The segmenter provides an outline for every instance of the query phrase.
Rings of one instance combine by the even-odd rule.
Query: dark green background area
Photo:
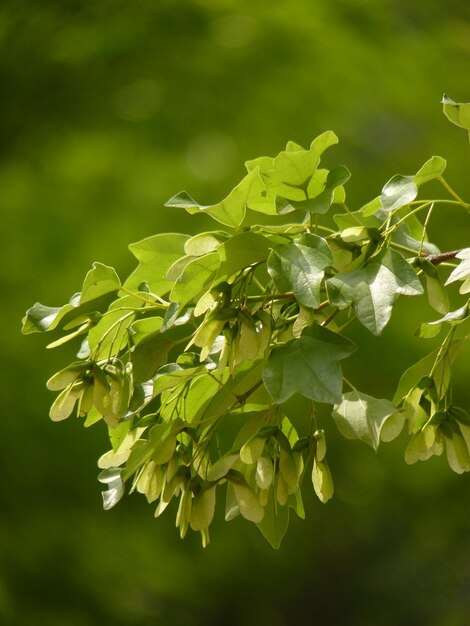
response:
[[[324,419],[337,497],[324,507],[306,487],[307,521],[293,520],[280,551],[273,551],[253,525],[238,519],[225,524],[220,513],[211,531],[211,546],[203,551],[196,535],[181,542],[174,526],[174,510],[157,521],[143,497],[132,495],[108,513],[102,510],[96,458],[109,447],[102,424],[87,431],[75,420],[53,425],[47,418],[51,396],[43,382],[73,356],[69,347],[46,353],[44,336],[20,337],[20,317],[35,300],[59,306],[78,289],[93,260],[115,266],[123,277],[134,267],[127,243],[167,230],[195,233],[209,223],[162,204],[182,188],[205,204],[220,199],[243,175],[243,160],[280,151],[289,138],[305,145],[324,130],[333,129],[342,141],[328,156],[328,164],[345,163],[353,173],[347,192],[352,209],[376,195],[392,174],[413,174],[433,153],[448,158],[447,180],[468,200],[470,155],[466,133],[446,122],[439,104],[443,91],[457,101],[470,101],[470,9],[467,0],[412,2],[401,0],[292,0],[288,2],[225,0],[94,0],[5,0],[0,7],[0,200],[2,244],[1,414],[0,623],[6,626],[140,626],[389,625],[466,626],[470,615],[470,478],[453,474],[442,458],[408,467],[403,460],[406,435],[374,454],[361,443],[342,441],[330,419]],[[414,299],[397,303],[397,315],[379,339],[358,328],[353,336],[365,346],[345,367],[363,391],[382,397],[391,396],[400,372],[429,349],[429,344],[412,336],[418,321],[437,317],[425,303]],[[433,215],[431,230],[443,249],[470,246],[469,216],[453,207]],[[461,356],[455,396],[469,410],[468,350]]]

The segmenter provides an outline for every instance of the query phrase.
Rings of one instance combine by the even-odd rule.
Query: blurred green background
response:
[[[242,177],[244,159],[278,152],[289,138],[305,145],[326,129],[336,130],[341,142],[328,157],[330,163],[346,163],[353,173],[348,192],[352,208],[374,196],[394,173],[413,174],[432,153],[449,158],[447,178],[466,198],[470,198],[469,146],[464,132],[446,122],[439,103],[444,91],[457,101],[470,100],[470,7],[467,0],[412,2],[405,0],[292,0],[285,2],[230,0],[94,0],[4,0],[0,6],[0,198],[2,245],[1,419],[0,623],[9,626],[161,625],[166,626],[408,625],[467,626],[470,612],[470,477],[453,475],[442,458],[408,467],[403,463],[404,436],[375,455],[361,443],[344,443],[327,423],[337,497],[326,506],[307,495],[307,521],[293,520],[280,551],[272,551],[254,526],[238,519],[226,524],[220,514],[211,532],[212,545],[203,551],[197,535],[181,541],[174,526],[174,511],[158,521],[142,496],[129,496],[112,512],[103,512],[95,460],[109,447],[102,424],[86,431],[73,419],[56,426],[47,419],[51,398],[44,381],[73,356],[69,347],[45,353],[46,337],[19,335],[20,317],[35,300],[59,306],[78,289],[93,260],[112,265],[124,276],[134,266],[126,244],[161,231],[197,232],[205,223],[162,207],[165,200],[183,188],[203,203],[218,200]],[[437,314],[414,300],[398,305],[397,318],[377,341],[357,330],[357,338],[370,345],[348,366],[364,392],[390,397],[400,372],[430,348],[412,335],[419,319],[434,319]],[[453,207],[433,217],[432,228],[444,249],[470,245],[468,216]],[[460,359],[456,395],[466,408],[470,408],[468,350]]]

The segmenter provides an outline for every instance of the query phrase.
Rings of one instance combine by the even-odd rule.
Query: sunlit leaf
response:
[[[413,178],[413,182],[418,186],[425,183],[437,178],[442,174],[447,164],[446,160],[439,156],[433,156],[423,165]]]
[[[469,305],[467,301],[465,305],[454,311],[449,312],[440,319],[430,322],[425,322],[421,324],[416,333],[420,337],[433,337],[439,333],[443,324],[448,324],[452,326],[458,325],[467,319],[469,314]]]
[[[166,278],[166,274],[171,265],[181,257],[184,256],[184,245],[190,236],[174,233],[169,233],[165,234],[159,234],[129,245],[129,249],[139,262],[139,266],[129,277],[123,285],[130,290],[137,290],[142,282],[146,282],[151,292],[157,295],[162,296],[171,289],[172,283]]]
[[[251,195],[256,195],[265,189],[264,185],[260,177],[257,169],[255,168],[246,175],[242,180],[230,193],[225,199],[218,203],[213,205],[201,205],[194,200],[190,195],[185,192],[181,192],[168,201],[164,206],[183,208],[192,214],[200,212],[206,213],[222,224],[236,228],[242,224],[245,216],[247,203]]]
[[[176,282],[173,287],[170,294],[170,299],[174,302],[178,302],[180,309],[190,302],[195,300],[206,291],[214,279],[220,264],[220,259],[218,253],[214,252],[209,254],[199,257],[189,262]]]
[[[221,265],[216,277],[218,281],[226,280],[241,270],[252,265],[259,263],[266,260],[270,252],[271,244],[267,238],[253,232],[249,231],[237,234],[218,246],[218,250],[220,257]]]
[[[83,285],[80,300],[80,304],[85,304],[85,303],[98,298],[109,293],[117,292],[121,286],[120,279],[113,268],[99,263],[94,263],[92,268],[86,276]]]
[[[457,253],[456,258],[460,259],[459,265],[452,271],[447,280],[445,284],[447,285],[460,280],[465,282],[460,288],[460,293],[464,294],[470,292],[470,285],[467,283],[470,278],[470,248],[466,248],[461,250]]]
[[[414,200],[418,193],[418,188],[412,176],[404,176],[396,175],[383,187],[380,199],[382,208],[387,211],[393,211],[408,204]]]
[[[340,308],[345,308],[351,304],[360,322],[376,335],[380,334],[390,319],[394,301],[399,294],[411,296],[423,294],[423,289],[414,269],[401,255],[389,249],[380,255],[374,258],[364,267],[351,272],[340,273],[327,281],[327,285],[331,303]]]
[[[444,113],[451,122],[469,131],[470,131],[470,103],[459,103],[455,102],[444,93],[442,100]]]

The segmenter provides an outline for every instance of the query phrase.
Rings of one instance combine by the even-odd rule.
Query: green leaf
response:
[[[419,259],[419,267],[423,270],[426,283],[426,292],[429,303],[432,308],[443,315],[447,314],[449,311],[449,299],[447,291],[441,282],[437,268],[431,263],[423,259]]]
[[[135,382],[143,382],[148,380],[154,376],[159,367],[163,366],[167,361],[168,354],[171,348],[186,336],[188,335],[188,328],[184,326],[176,326],[163,333],[156,331],[142,338],[131,352]]]
[[[319,402],[335,404],[341,400],[342,376],[338,361],[350,355],[355,349],[354,344],[345,338],[321,326],[316,325],[305,328],[300,338],[290,341],[282,346],[273,349],[263,370],[263,381],[275,403],[280,404],[287,400],[296,393],[300,393],[306,397]]]
[[[53,375],[46,383],[47,389],[54,391],[58,391],[64,389],[70,385],[90,368],[90,361],[79,361],[71,364]]]
[[[415,199],[418,193],[418,189],[417,185],[414,181],[414,177],[410,176],[406,176],[396,175],[389,180],[383,188],[380,200],[382,208],[387,211],[391,211],[407,205]]]
[[[163,319],[158,316],[135,320],[131,325],[129,331],[132,338],[132,342],[135,347],[143,341],[145,341],[149,336],[161,331]]]
[[[390,319],[394,302],[399,294],[411,296],[422,294],[424,290],[412,266],[398,252],[388,249],[383,253],[371,259],[365,267],[349,272],[340,273],[327,281],[327,288],[331,304],[340,308],[344,308],[352,304],[359,321],[375,335],[379,335]]]
[[[266,185],[266,189],[252,195],[248,202],[249,209],[272,215],[278,214],[276,199],[284,199],[284,203],[288,205],[288,210],[292,210],[295,206],[289,206],[290,201],[304,202],[307,191],[309,199],[321,193],[323,189],[327,175],[327,171],[317,169],[322,153],[330,146],[339,142],[337,137],[332,131],[327,131],[315,139],[307,151],[296,145],[296,150],[292,149],[294,144],[289,143],[286,149],[274,158],[264,157],[246,162],[246,166],[249,172],[259,167],[260,175]]]
[[[349,228],[357,227],[374,228],[379,228],[383,221],[376,215],[365,216],[361,210],[354,212],[335,214],[333,218],[339,229],[343,231]],[[376,207],[378,211],[381,207]]]
[[[45,347],[48,349],[52,349],[60,346],[72,340],[78,336],[83,335],[90,327],[91,322],[87,321],[82,325],[78,327],[78,329],[50,343]]]
[[[271,248],[271,244],[267,238],[247,230],[247,232],[237,234],[230,238],[225,242],[219,245],[218,250],[220,257],[221,264],[217,276],[217,281],[227,280],[235,274],[245,268],[266,260],[269,254]]]
[[[457,253],[456,258],[461,260],[460,264],[452,271],[447,280],[445,284],[447,285],[460,280],[465,281],[459,290],[461,294],[468,293],[470,292],[470,285],[469,281],[470,277],[470,248],[466,248],[461,250]]]
[[[92,300],[80,304],[81,294],[79,291],[71,297],[69,302],[61,307],[50,307],[37,303],[27,310],[26,314],[23,319],[22,333],[27,334],[38,332],[51,331],[59,327],[68,329],[80,324],[82,324],[88,320],[96,321],[100,317],[99,312],[107,309],[113,297],[113,292],[106,293]]]
[[[467,319],[469,314],[469,304],[468,302],[458,309],[450,312],[443,316],[441,319],[421,324],[416,333],[418,337],[432,337],[438,334],[441,330],[442,324],[447,323],[451,326],[458,325]]]
[[[228,472],[236,463],[239,459],[239,455],[234,453],[230,453],[219,458],[208,470],[207,475],[207,481],[215,482],[220,480],[225,477]]]
[[[88,334],[88,340],[89,346],[92,351],[96,351],[95,356],[97,360],[106,356],[110,356],[118,354],[128,341],[128,329],[135,317],[134,312],[116,310],[112,310],[105,314],[97,324],[91,328]]]
[[[418,385],[422,378],[429,375],[435,363],[439,352],[439,347],[421,359],[406,370],[400,378],[392,403],[398,404],[412,389]],[[450,378],[450,365],[462,348],[464,343],[463,339],[458,339],[451,342],[449,349],[445,358],[441,358],[434,370],[433,378],[436,387],[444,394],[449,386]]]
[[[139,266],[129,277],[124,284],[127,289],[137,291],[142,282],[146,282],[151,292],[157,295],[161,296],[168,292],[172,286],[172,282],[165,277],[168,270],[180,257],[184,256],[184,245],[190,236],[173,233],[168,233],[155,235],[130,245],[129,249],[139,262]]]
[[[270,488],[267,503],[264,509],[264,517],[257,525],[262,534],[274,549],[278,549],[287,530],[289,521],[289,510],[288,506],[279,506],[276,501],[274,490]]]
[[[460,127],[470,131],[470,103],[459,103],[455,102],[444,93],[442,100],[444,115],[453,123]]]
[[[419,186],[436,178],[440,177],[445,169],[447,164],[446,160],[439,156],[433,156],[424,164],[412,179],[415,184]]]
[[[189,262],[176,282],[173,287],[170,294],[170,298],[172,302],[177,302],[180,306],[180,310],[189,303],[195,301],[208,289],[215,277],[220,264],[219,254],[214,252],[209,254],[199,257]]]
[[[334,407],[332,414],[339,430],[344,437],[348,439],[358,439],[363,441],[369,445],[375,450],[377,450],[381,439],[381,432],[388,420],[398,412],[397,407],[387,400],[375,398],[354,389],[353,391],[343,395],[342,401]],[[403,425],[403,419],[400,424]]]
[[[274,158],[273,167],[276,177],[289,186],[304,186],[310,179],[313,175],[320,161],[320,158],[325,149],[339,142],[337,137],[332,131],[327,131],[312,141],[309,150],[300,149],[295,151],[287,150],[280,153]]]
[[[23,334],[27,334],[35,332],[41,332],[50,330],[56,326],[55,322],[62,311],[64,307],[49,307],[37,302],[30,308],[26,312],[23,322],[22,330]],[[64,306],[69,310],[73,309],[73,306],[69,304]]]
[[[164,206],[183,208],[192,214],[200,212],[205,212],[222,224],[235,228],[239,227],[242,223],[245,217],[247,202],[250,196],[260,194],[265,188],[257,169],[255,168],[246,175],[242,180],[230,193],[225,199],[218,203],[213,205],[200,205],[184,191],[171,198]]]
[[[97,263],[93,263],[92,269],[87,273],[83,285],[80,300],[80,304],[83,304],[92,300],[94,300],[106,294],[117,292],[121,286],[120,279],[113,268],[96,262]]]
[[[305,201],[302,207],[307,211],[311,213],[321,214],[325,214],[329,209],[334,200],[335,192],[341,186],[348,181],[351,175],[350,171],[345,166],[339,165],[329,172],[326,180],[324,189],[320,194],[313,198]],[[296,202],[295,208],[301,208]]]
[[[305,234],[297,242],[275,247],[268,259],[268,271],[277,289],[281,292],[287,292],[292,291],[299,303],[306,307],[317,308],[320,303],[320,288],[324,275],[324,270],[334,262],[328,245],[324,239],[316,235],[310,234]]]
[[[191,256],[202,256],[214,252],[221,243],[229,238],[229,234],[223,231],[211,231],[197,234],[186,241],[184,248],[186,255]]]
[[[213,383],[208,389],[205,395],[201,394],[198,390],[193,389],[194,383],[192,384],[189,392],[186,398],[187,410],[191,409],[192,420],[195,424],[200,420],[206,422],[211,422],[218,419],[223,416],[228,414],[231,409],[237,402],[237,398],[241,399],[248,393],[259,385],[261,377],[262,367],[262,359],[256,361],[241,363],[235,370],[232,377],[224,382],[223,386],[214,381],[210,378],[209,380]]]
[[[200,359],[201,361],[205,361],[209,354],[216,339],[219,335],[227,322],[227,317],[219,315],[218,316],[217,311],[215,315],[209,315],[199,327],[196,332],[191,341],[191,345],[194,344],[201,348]]]
[[[205,365],[194,366],[188,365],[183,366],[177,363],[170,363],[159,368],[154,379],[154,386],[153,391],[155,396],[169,389],[173,389],[182,383],[205,373],[206,369]]]
[[[69,417],[73,411],[76,403],[83,391],[83,387],[72,383],[59,394],[50,409],[50,417],[52,421],[61,421]]]

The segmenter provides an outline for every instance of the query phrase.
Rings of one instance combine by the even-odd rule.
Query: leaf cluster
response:
[[[307,474],[321,503],[333,497],[333,481],[326,457],[326,433],[331,424],[318,424],[317,404],[327,405],[342,436],[363,441],[374,449],[398,436],[406,422],[410,438],[404,455],[408,464],[446,451],[449,466],[456,472],[470,471],[470,416],[451,402],[451,365],[467,336],[462,332],[469,317],[467,301],[451,312],[447,284],[461,282],[460,294],[470,293],[470,248],[443,254],[428,238],[428,225],[434,207],[451,203],[470,210],[444,180],[445,159],[433,156],[413,175],[395,175],[368,204],[353,210],[347,206],[345,186],[351,174],[343,164],[326,170],[321,164],[324,152],[339,140],[331,130],[317,137],[306,150],[292,141],[276,157],[263,157],[246,162],[246,175],[221,202],[203,206],[184,191],[170,199],[166,206],[212,217],[215,229],[192,236],[177,233],[157,234],[129,246],[138,266],[123,283],[112,268],[96,262],[85,277],[82,288],[63,307],[48,307],[36,302],[23,319],[23,333],[58,331],[60,335],[48,348],[79,340],[78,359],[48,379],[47,388],[58,393],[49,415],[56,422],[77,414],[87,427],[104,420],[112,447],[99,460],[104,506],[108,510],[121,499],[126,489],[144,494],[158,517],[175,500],[176,523],[183,538],[189,529],[199,532],[206,546],[217,500],[223,498],[227,521],[239,515],[255,524],[274,547],[278,547],[288,525],[290,511],[304,518],[301,486]],[[347,335],[351,324],[360,323],[373,335],[380,335],[390,320],[397,297],[425,295],[440,318],[421,325],[416,334],[425,339],[434,337],[444,328],[448,331],[439,346],[403,374],[393,402],[364,394],[343,378],[341,363],[358,348]],[[288,400],[298,394],[310,403],[310,413],[299,420],[288,412]],[[433,179],[441,183],[449,197],[430,199],[422,196],[422,186]],[[454,106],[445,101],[446,114],[456,115]],[[466,118],[460,110],[458,123]]]

